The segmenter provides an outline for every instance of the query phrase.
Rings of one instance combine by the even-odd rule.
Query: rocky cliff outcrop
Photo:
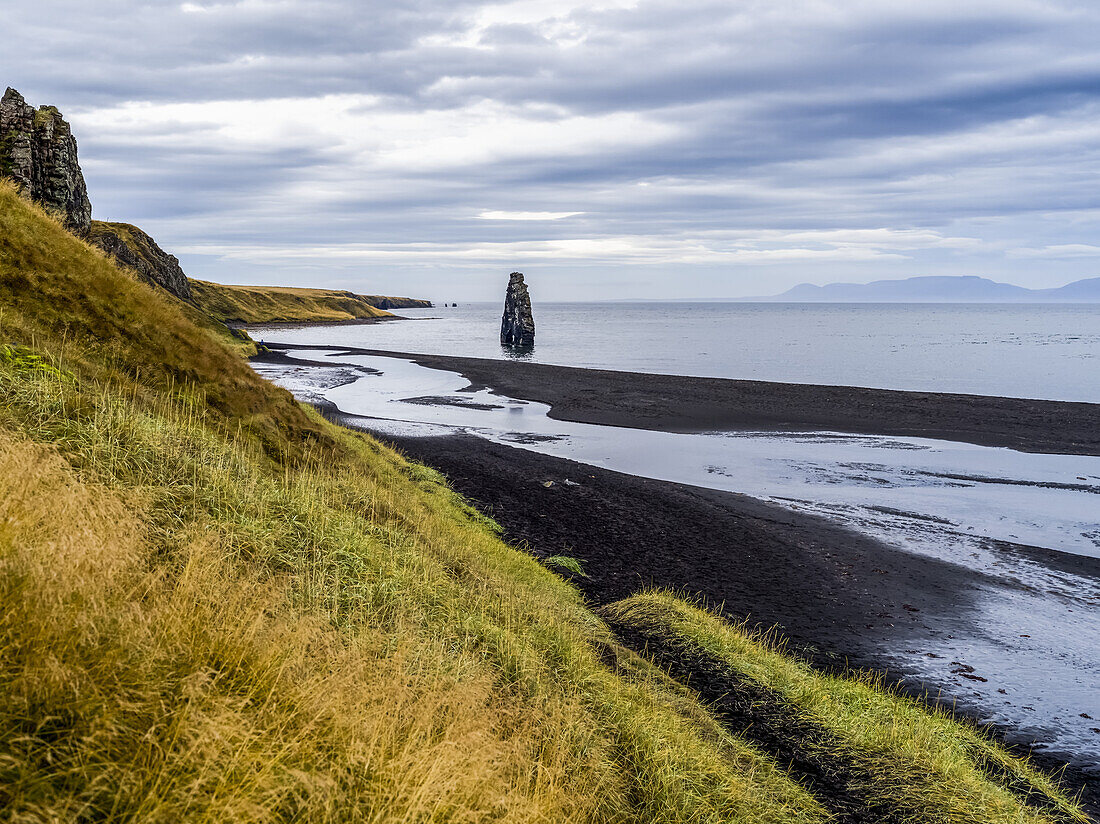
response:
[[[377,308],[384,310],[414,308],[433,308],[433,303],[427,300],[402,297],[374,296],[365,296],[357,295],[349,292],[348,294],[358,298],[362,298],[370,303]]]
[[[524,347],[533,346],[535,329],[528,290],[522,273],[512,272],[507,289],[501,328],[501,345]]]
[[[166,252],[145,232],[130,224],[91,221],[91,207],[83,175],[78,162],[76,141],[68,124],[54,106],[31,107],[17,91],[9,87],[0,101],[0,176],[13,180],[24,196],[59,214],[69,230],[103,250],[121,265],[134,271],[141,279],[193,304],[198,304],[191,285],[177,258]],[[421,307],[432,307],[431,302],[402,297],[366,296],[344,293],[348,300],[379,309]],[[348,313],[364,313],[353,307]]]
[[[142,279],[186,300],[191,300],[190,285],[176,258],[163,251],[146,233],[129,224],[91,221],[91,206],[77,154],[77,144],[69,126],[56,108],[51,106],[31,107],[17,91],[9,87],[0,101],[0,176],[12,179],[19,187],[24,196],[61,215],[67,228],[103,249],[122,265],[135,271]]]
[[[192,301],[192,296],[190,283],[177,258],[163,251],[149,235],[135,226],[125,223],[92,221],[87,233],[87,240],[102,249],[120,264],[135,271],[146,282],[163,288],[182,299]]]
[[[14,180],[25,196],[60,214],[68,228],[79,234],[86,232],[91,222],[91,207],[84,179],[77,158],[77,145],[70,128],[57,109],[51,106],[31,107],[17,91],[9,87],[0,101],[0,175]]]

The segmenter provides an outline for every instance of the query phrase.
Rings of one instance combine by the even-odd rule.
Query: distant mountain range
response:
[[[879,280],[864,284],[850,283],[834,283],[821,286],[810,284],[800,284],[778,295],[741,299],[750,301],[801,302],[1069,302],[1100,303],[1100,277],[1079,280],[1058,288],[1030,289],[975,276],[926,276],[897,280]]]

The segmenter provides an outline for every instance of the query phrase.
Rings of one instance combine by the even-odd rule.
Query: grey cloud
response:
[[[551,127],[561,117],[632,113],[672,132],[650,143],[601,141],[581,150],[519,155],[427,169],[359,169],[341,144],[309,144],[307,135],[248,150],[218,140],[214,124],[163,123],[126,136],[78,134],[97,213],[155,226],[164,245],[202,242],[295,246],[364,243],[490,243],[632,236],[660,239],[718,230],[932,227],[944,234],[973,234],[984,242],[981,250],[907,250],[905,261],[874,264],[889,273],[924,274],[960,266],[1031,280],[1093,274],[1088,258],[1063,259],[1037,275],[1036,260],[1005,255],[1006,239],[1024,237],[1031,249],[1087,243],[1100,226],[1099,138],[1089,127],[1100,109],[1099,10],[1085,4],[1012,2],[916,6],[906,3],[727,4],[641,1],[635,9],[578,8],[546,26],[516,18],[470,30],[481,5],[471,2],[198,2],[210,10],[185,14],[179,5],[120,0],[109,4],[8,0],[0,14],[11,47],[0,56],[0,83],[18,87],[30,101],[55,103],[72,116],[124,104],[313,98],[330,94],[380,95],[383,114],[461,111],[489,102]],[[769,271],[783,283],[827,277],[840,263],[767,267],[685,266],[698,294],[733,294],[745,272]],[[477,220],[482,210],[583,211],[569,220],[527,223]],[[330,192],[304,212],[281,194],[290,183]],[[271,277],[324,279],[316,265],[262,268]],[[598,271],[611,278],[613,263],[559,264],[562,279]],[[239,264],[220,264],[216,255],[192,258],[210,277]],[[1034,122],[1049,123],[1049,134],[1024,141],[1014,136]],[[352,267],[331,264],[333,282],[351,277]],[[567,47],[554,41],[555,30],[579,33]],[[434,258],[422,267],[441,278],[448,267]],[[1048,215],[1072,211],[1078,218],[1061,226]],[[401,261],[391,269],[410,272],[416,265]]]

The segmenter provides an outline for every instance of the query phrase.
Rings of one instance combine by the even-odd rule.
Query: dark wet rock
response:
[[[523,347],[533,346],[535,329],[528,290],[522,273],[512,272],[507,289],[501,328],[501,344],[506,346]]]
[[[91,221],[91,207],[84,178],[78,163],[76,141],[68,124],[56,108],[51,106],[31,107],[17,91],[9,87],[0,101],[0,176],[13,180],[26,196],[60,215],[68,228],[79,234],[87,230]]]
[[[116,260],[119,264],[132,270],[143,280],[153,285],[162,287],[181,299],[191,301],[192,297],[190,283],[177,258],[167,253],[147,234],[135,226],[124,223],[92,221],[86,238]]]

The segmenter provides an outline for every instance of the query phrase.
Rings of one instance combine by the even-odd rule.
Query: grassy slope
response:
[[[911,700],[884,689],[874,678],[850,679],[821,674],[785,654],[775,642],[730,626],[717,616],[667,593],[642,593],[612,605],[604,610],[613,625],[638,633],[647,644],[678,660],[693,659],[707,662],[701,667],[718,679],[718,692],[731,696],[739,692],[754,703],[763,738],[788,738],[808,766],[827,764],[832,775],[844,775],[857,794],[886,819],[892,814],[906,820],[965,821],[997,821],[1011,814],[1019,797],[1028,796],[1061,820],[1075,820],[1072,805],[1053,803],[1058,793],[1045,775],[1011,756],[970,727],[957,723],[942,711],[932,712]],[[762,734],[769,723],[775,729]]]
[[[253,324],[277,322],[329,322],[391,317],[391,313],[378,309],[375,305],[383,300],[404,301],[408,299],[357,295],[347,291],[286,287],[235,286],[191,279],[192,290],[197,304],[211,315],[226,322]]]
[[[0,804],[6,817],[22,820],[411,821],[680,821],[809,822],[829,820],[826,812],[763,753],[722,728],[696,698],[655,667],[621,647],[568,584],[500,541],[493,525],[468,507],[430,470],[410,464],[366,436],[333,427],[251,372],[222,329],[123,272],[0,183],[0,344],[0,434]],[[1046,820],[1007,800],[993,822]]]

